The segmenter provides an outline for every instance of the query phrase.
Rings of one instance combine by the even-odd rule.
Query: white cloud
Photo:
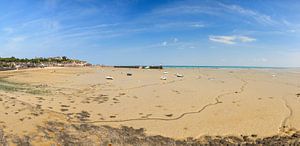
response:
[[[9,38],[6,40],[7,41],[3,43],[2,47],[7,50],[11,50],[11,51],[19,49],[23,47],[24,43],[27,38],[26,36],[16,36]]]
[[[22,23],[21,27],[24,29],[25,28],[38,28],[48,30],[57,30],[61,27],[59,21],[49,19],[45,18],[41,18],[39,19],[35,19]]]
[[[192,26],[190,27],[201,28],[206,26],[202,24],[193,24],[189,26]]]
[[[235,44],[239,42],[242,42],[243,43],[257,41],[255,40],[257,39],[246,36],[238,36],[234,35],[230,36],[217,36],[211,35],[210,37],[209,35],[209,40],[220,43],[229,44]]]
[[[160,46],[165,46],[163,47],[170,46],[168,47],[172,46],[176,46],[180,43],[178,38],[173,38],[169,40],[168,38],[168,41],[164,41],[160,43]]]
[[[207,26],[203,24],[200,23],[202,22],[196,22],[198,21],[194,22],[195,21],[187,22],[183,22],[179,21],[181,22],[162,22],[160,23],[158,22],[155,24],[154,25],[155,28],[166,28],[164,29],[169,28],[194,28],[192,29],[197,28],[202,28]]]
[[[225,15],[229,14],[235,16],[240,16],[239,18],[244,21],[246,19],[244,18],[249,18],[256,22],[257,23],[265,25],[274,25],[280,23],[280,22],[274,19],[269,15],[258,11],[253,9],[246,8],[239,5],[235,5],[225,4],[221,2],[211,2],[215,5],[206,5],[199,3],[196,1],[192,2],[179,2],[172,5],[170,5],[166,7],[161,7],[158,9],[156,9],[152,15],[159,16],[172,16],[181,15],[200,14],[209,15],[221,17],[225,17]],[[204,25],[200,24],[198,25],[196,24],[192,27],[204,27]]]
[[[6,33],[10,34],[14,32],[16,30],[10,27],[6,27],[6,28],[1,29]]]
[[[162,46],[167,46],[168,42],[164,41],[163,43],[162,41]]]
[[[209,40],[216,42],[227,44],[234,44],[237,42],[234,42],[235,38],[235,36],[209,36]]]
[[[10,39],[11,42],[16,43],[22,42],[25,41],[26,37],[24,36],[16,36],[18,37],[14,37]]]
[[[239,36],[238,39],[242,42],[252,42],[257,40],[254,38],[249,37],[245,36]]]
[[[275,22],[271,17],[271,16],[257,12],[253,10],[244,8],[240,6],[236,5],[228,5],[221,3],[218,4],[221,6],[227,10],[228,10],[237,14],[243,15],[251,18],[258,22],[258,23],[267,25],[271,25],[276,24],[276,20]]]
[[[267,62],[269,60],[265,58],[255,58],[254,61],[257,62]]]
[[[156,15],[163,16],[170,15],[187,14],[203,14],[218,15],[219,13],[219,11],[217,11],[217,8],[208,6],[200,5],[192,5],[188,3],[177,3],[177,4],[166,6],[168,7],[162,7],[153,11],[153,14]]]
[[[290,29],[292,30],[287,30],[287,32],[292,33],[294,33],[298,31],[294,29]]]
[[[288,21],[284,19],[282,20],[283,24],[285,24],[287,26],[291,26],[291,23]]]
[[[180,40],[178,38],[174,38],[173,41],[175,43],[176,43]]]
[[[45,0],[44,3],[45,7],[48,9],[52,9],[56,8],[59,2],[59,0]]]

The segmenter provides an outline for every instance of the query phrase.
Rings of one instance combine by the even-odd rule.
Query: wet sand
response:
[[[27,135],[32,143],[49,145],[58,141],[57,134],[45,132],[50,123],[56,123],[56,128],[60,127],[62,132],[71,125],[87,125],[99,130],[98,136],[90,137],[91,141],[99,139],[103,125],[107,125],[111,128],[119,129],[123,126],[138,129],[144,129],[139,134],[144,133],[149,136],[159,135],[178,140],[184,140],[190,137],[197,140],[201,140],[206,136],[218,136],[225,137],[232,136],[242,138],[248,136],[254,139],[266,137],[292,135],[300,129],[300,82],[300,69],[170,69],[156,70],[104,68],[98,67],[87,67],[83,68],[56,68],[34,69],[15,71],[0,71],[0,128],[10,142],[17,141],[15,137],[20,137],[24,142]],[[175,77],[176,73],[184,74],[183,78]],[[111,76],[114,80],[107,80],[105,76]],[[167,80],[160,80],[161,76],[165,76]],[[129,71],[133,76],[126,76]],[[104,132],[102,136],[108,134]]]

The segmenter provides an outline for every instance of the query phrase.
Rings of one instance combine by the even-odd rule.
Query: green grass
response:
[[[48,94],[52,93],[48,90],[43,90],[33,89],[29,89],[31,90],[28,90],[25,92],[31,94],[36,95],[40,95]]]
[[[42,95],[49,94],[52,93],[48,90],[40,88],[37,88],[28,84],[13,82],[6,80],[2,78],[0,78],[0,89],[1,91],[14,92],[22,92],[35,95]]]
[[[14,92],[22,90],[24,88],[17,87],[6,85],[0,83],[0,90],[7,91],[13,91]]]

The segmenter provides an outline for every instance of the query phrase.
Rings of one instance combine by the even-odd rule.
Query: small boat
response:
[[[175,75],[178,77],[182,78],[184,76],[182,74],[176,73]]]
[[[161,76],[160,79],[163,80],[167,80],[167,77],[163,76]]]
[[[132,76],[132,73],[127,73],[127,76]]]
[[[167,70],[166,72],[165,70],[164,74],[168,74]]]
[[[106,79],[109,80],[113,80],[113,77],[109,76],[106,76]]]

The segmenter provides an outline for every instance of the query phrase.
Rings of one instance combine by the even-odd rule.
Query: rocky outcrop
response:
[[[7,146],[8,144],[6,138],[2,129],[0,129],[0,145],[3,146]]]
[[[0,132],[0,145],[6,146],[8,143],[12,143],[15,145],[28,146],[32,143],[38,144],[46,141],[50,144],[61,145],[113,145],[134,146],[138,145],[149,146],[187,146],[210,145],[280,145],[300,145],[300,132],[298,131],[291,132],[288,134],[275,135],[270,137],[258,138],[257,135],[243,136],[245,135],[237,136],[204,136],[198,139],[190,138],[179,140],[157,135],[151,136],[146,135],[144,129],[136,129],[129,127],[124,126],[120,128],[113,128],[109,126],[105,126],[101,125],[99,126],[91,124],[72,124],[54,121],[50,121],[43,125],[38,127],[38,133],[35,135],[29,135],[21,137],[15,136],[6,136],[1,129]]]

